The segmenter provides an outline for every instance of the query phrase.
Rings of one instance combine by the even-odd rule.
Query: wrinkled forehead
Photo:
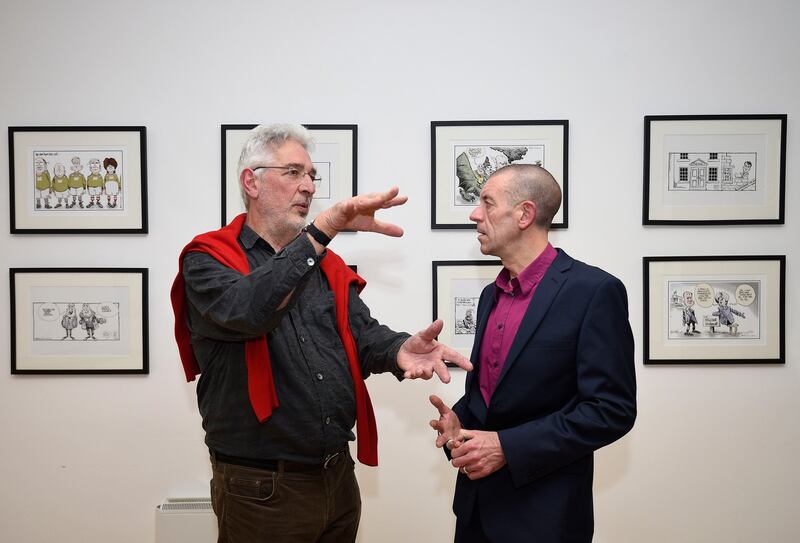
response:
[[[280,144],[271,146],[270,151],[277,161],[283,164],[291,164],[311,168],[312,166],[312,160],[307,150],[299,142],[290,139]]]
[[[483,191],[490,190],[495,196],[500,192],[506,192],[510,189],[512,181],[512,175],[508,172],[504,171],[502,172],[498,171],[489,177],[484,185]]]

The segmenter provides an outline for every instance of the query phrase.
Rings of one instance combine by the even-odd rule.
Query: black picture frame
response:
[[[10,230],[11,234],[146,234],[148,230],[147,197],[147,159],[146,126],[9,126],[8,130],[9,148],[9,180]]]
[[[786,255],[724,255],[720,256],[643,256],[643,359],[645,365],[686,364],[785,364],[785,301]]]
[[[787,114],[733,114],[729,115],[648,115],[644,117],[643,194],[642,225],[698,226],[703,225],[775,225],[785,223],[785,183]]]
[[[477,305],[480,294],[484,287],[494,281],[503,267],[500,260],[438,260],[432,262],[432,317],[434,321],[440,318],[444,321],[444,326],[439,336],[440,341],[450,346],[469,359],[474,341],[475,329],[473,321],[471,326],[463,323],[469,310],[473,319],[477,319]]]
[[[562,204],[551,225],[551,229],[566,229],[568,225],[568,164],[569,120],[499,120],[431,121],[431,229],[475,229],[476,225],[467,218],[476,205],[481,186],[490,173],[508,163],[531,163],[545,167],[554,177],[562,189]],[[525,149],[521,157],[518,149]]]
[[[319,188],[314,198],[308,218],[310,222],[318,212],[339,200],[357,195],[358,186],[358,126],[354,124],[302,124],[311,132],[316,144],[316,148],[311,157],[323,179],[322,183],[324,188],[326,181],[326,166],[329,173],[329,189],[325,195]],[[259,124],[221,124],[221,226],[225,226],[239,213],[245,210],[239,194],[239,181],[236,169],[241,148],[250,131]],[[335,152],[340,145],[342,152]]]
[[[11,374],[149,374],[148,268],[9,268],[10,286],[11,359],[10,364]]]

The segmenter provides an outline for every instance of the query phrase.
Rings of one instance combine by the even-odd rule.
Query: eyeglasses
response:
[[[273,169],[284,170],[281,176],[290,182],[298,184],[302,182],[306,174],[316,186],[320,183],[321,179],[317,174],[316,170],[305,171],[296,166],[289,165],[287,166],[258,166],[250,169],[254,172],[260,169]]]

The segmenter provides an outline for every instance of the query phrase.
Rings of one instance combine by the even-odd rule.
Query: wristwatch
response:
[[[302,229],[306,232],[315,240],[320,244],[326,247],[332,240],[330,237],[316,227],[312,221]]]

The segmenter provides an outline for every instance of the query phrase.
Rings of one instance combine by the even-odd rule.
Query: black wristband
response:
[[[311,237],[323,246],[327,246],[332,240],[330,237],[316,227],[312,221],[304,229]]]

